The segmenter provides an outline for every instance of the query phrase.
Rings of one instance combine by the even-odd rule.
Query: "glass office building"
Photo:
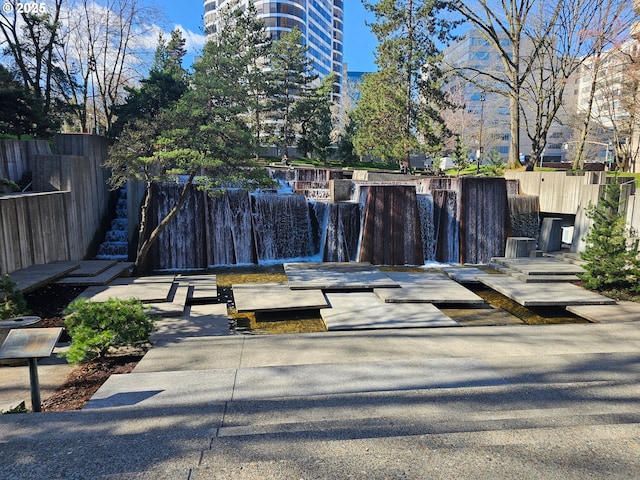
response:
[[[273,38],[278,38],[284,32],[290,31],[297,26],[302,33],[312,65],[313,71],[322,78],[332,72],[336,73],[336,81],[334,85],[334,99],[339,103],[341,94],[343,77],[343,0],[204,0],[205,13],[204,17],[206,30],[215,32],[219,11],[231,5],[245,6],[250,2],[254,3],[259,17],[265,21],[267,30]]]

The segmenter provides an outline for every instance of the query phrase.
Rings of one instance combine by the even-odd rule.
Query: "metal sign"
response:
[[[42,328],[12,329],[8,334],[6,339],[0,348],[0,359],[40,358],[44,358],[50,356],[63,330],[60,326],[55,328]]]

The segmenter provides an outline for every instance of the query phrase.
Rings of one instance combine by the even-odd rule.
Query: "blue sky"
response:
[[[360,0],[345,0],[344,5],[344,61],[348,63],[349,71],[372,71],[376,69],[374,62],[374,55],[376,40],[365,23],[365,19],[372,20],[372,16],[365,10]],[[190,56],[200,48],[203,38],[202,30],[203,0],[156,0],[156,2],[164,12],[164,21],[160,22],[160,26],[168,32],[177,26],[182,26],[188,41],[188,47],[191,46]],[[191,60],[187,59],[187,66],[190,66]]]

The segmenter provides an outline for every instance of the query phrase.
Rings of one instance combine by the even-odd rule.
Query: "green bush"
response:
[[[2,320],[23,315],[27,313],[27,306],[21,291],[15,289],[16,285],[11,279],[7,274],[0,276],[0,319]]]
[[[67,316],[65,320],[65,326],[72,339],[70,347],[64,355],[70,363],[78,363],[96,358],[104,359],[111,349],[123,346],[142,347],[150,344],[150,336],[153,329],[153,319],[145,313],[142,303],[137,299],[123,300],[111,298],[101,303],[92,302],[86,299],[79,299],[71,303],[64,312]]]

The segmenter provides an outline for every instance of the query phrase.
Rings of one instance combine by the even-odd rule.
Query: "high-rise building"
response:
[[[499,92],[507,87],[502,83],[491,79],[504,77],[504,69],[499,53],[483,36],[477,29],[470,29],[444,50],[444,65],[457,72],[461,72],[473,81],[466,81],[462,75],[452,75],[447,81],[445,87],[451,101],[462,108],[457,110],[449,127],[462,138],[463,144],[472,154],[474,161],[478,161],[478,153],[484,159],[493,149],[504,159],[509,158],[511,145],[511,130],[510,103],[507,95]],[[559,122],[554,122],[548,133],[546,146],[542,154],[544,161],[552,162],[563,161],[566,154],[563,148],[564,139],[567,135],[566,129]],[[522,160],[529,155],[532,147],[525,128],[525,117],[533,120],[534,114],[524,103],[521,108],[523,117],[520,132],[520,150],[518,154]],[[503,47],[508,47],[511,43],[505,35],[500,42]],[[525,50],[529,47],[525,44],[521,47]],[[483,71],[486,75],[478,74]]]
[[[339,103],[341,94],[343,77],[343,0],[204,0],[205,13],[204,17],[205,25],[210,34],[214,34],[219,17],[219,12],[230,6],[246,7],[250,1],[255,5],[258,17],[264,20],[267,30],[274,39],[279,38],[282,33],[290,31],[297,26],[302,33],[305,44],[308,48],[308,55],[312,63],[312,70],[322,78],[332,72],[337,76],[334,85],[334,99]]]

